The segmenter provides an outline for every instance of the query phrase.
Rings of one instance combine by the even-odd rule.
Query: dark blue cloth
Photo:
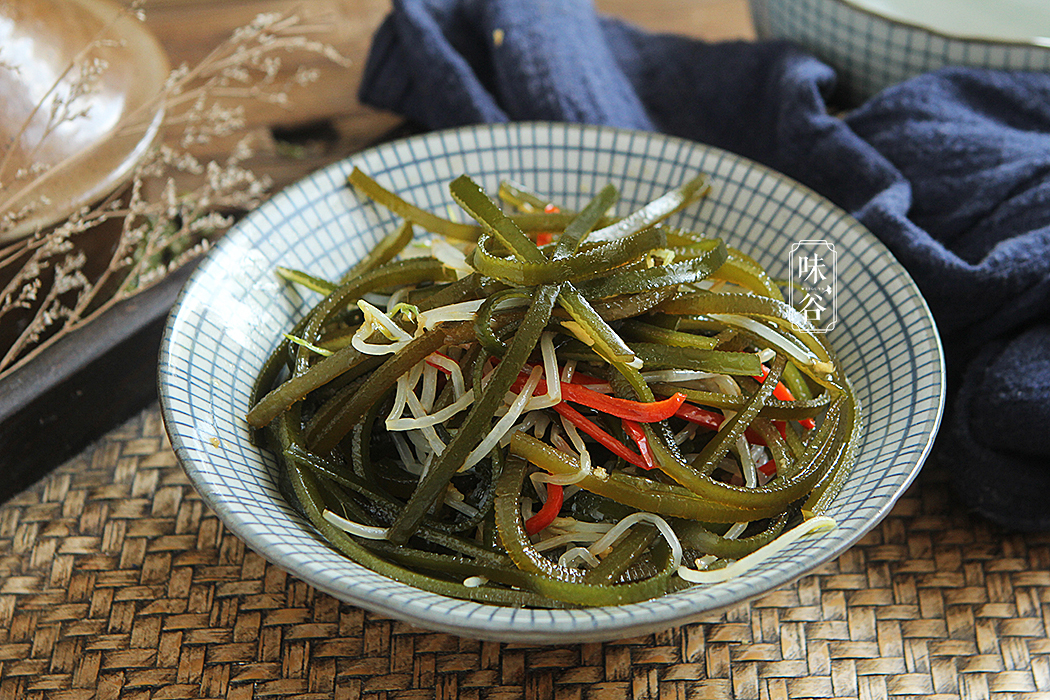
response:
[[[1025,529],[1050,529],[1050,75],[947,69],[892,87],[840,118],[832,102],[836,75],[831,68],[789,44],[778,42],[707,43],[673,35],[656,35],[596,14],[588,0],[395,0],[392,12],[375,35],[360,94],[362,102],[398,113],[427,129],[512,120],[573,121],[659,131],[714,145],[760,161],[814,188],[857,217],[889,247],[918,283],[937,320],[949,365],[949,410],[934,455],[958,474],[959,492],[972,509],[1005,525]]]

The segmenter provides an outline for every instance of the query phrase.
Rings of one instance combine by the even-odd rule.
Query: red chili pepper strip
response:
[[[773,393],[774,398],[784,401],[794,401],[794,398],[790,391],[782,382],[779,381]],[[769,372],[769,368],[763,363],[761,375],[753,377],[757,382],[762,383],[765,379]]]
[[[564,417],[577,428],[594,439],[613,453],[628,462],[644,469],[651,469],[654,464],[648,464],[644,457],[634,452],[622,442],[572,407],[563,400],[551,408]],[[522,372],[512,385],[510,391],[519,392],[523,389],[526,377]],[[545,390],[545,384],[540,383],[533,394],[538,394]],[[561,383],[564,398],[565,387],[573,386],[565,382]],[[594,394],[603,398],[609,398],[602,394],[590,391]]]
[[[676,411],[675,415],[688,421],[694,423],[711,430],[718,430],[724,419],[723,415],[714,411],[698,407],[684,402]]]
[[[425,361],[429,365],[437,369],[446,375],[451,376],[452,371],[446,367],[438,364],[430,360],[428,355]],[[439,355],[444,358],[452,361],[451,358],[444,354],[439,352],[435,352],[434,354]]]
[[[645,469],[651,469],[655,467],[655,459],[650,448],[644,431],[639,423],[626,419],[622,419],[622,423],[626,433],[630,436],[638,446],[640,455],[646,464]]]
[[[547,499],[539,511],[525,521],[525,530],[530,535],[534,535],[548,527],[558,515],[562,507],[563,501],[563,488],[560,484],[547,483]]]
[[[521,372],[512,384],[509,390],[512,393],[520,393],[529,377],[527,373]],[[536,387],[533,392],[533,396],[541,396],[546,390],[546,385],[545,381],[541,381]],[[529,365],[525,367],[531,369]]]
[[[724,416],[717,412],[701,408],[685,402],[676,412],[676,416],[685,420],[699,425],[710,430],[717,431],[724,420]],[[750,444],[765,445],[764,441],[759,434],[749,427],[745,431],[745,438]]]
[[[547,245],[553,242],[554,238],[554,232],[540,232],[536,234],[536,244],[539,246]],[[549,202],[543,209],[544,213],[558,213],[561,211],[559,207]]]
[[[667,419],[673,416],[686,399],[685,395],[679,392],[663,400],[652,402],[641,402],[613,397],[576,384],[561,382],[562,401],[569,401],[589,407],[612,416],[641,423],[649,423]],[[512,392],[519,392],[524,385],[527,376],[522,372],[511,387]],[[541,395],[546,389],[546,385],[542,383],[536,387],[536,394]]]
[[[641,423],[649,423],[667,419],[673,416],[686,399],[685,395],[677,392],[672,396],[662,400],[653,402],[642,402],[617,398],[600,393],[582,386],[569,383],[562,383],[562,394],[563,400],[571,401],[620,418]]]
[[[782,382],[779,381],[773,393],[774,398],[784,401],[794,401],[795,399],[793,395],[790,391]],[[800,425],[806,429],[811,430],[815,428],[815,421],[811,418],[804,418],[799,420]],[[769,371],[768,367],[762,364],[762,374],[753,378],[760,383],[764,381]],[[782,434],[785,432],[781,430]]]
[[[552,408],[572,423],[575,427],[588,435],[619,457],[630,463],[643,468],[647,468],[644,459],[638,454],[634,452],[616,438],[608,433],[592,421],[581,414],[565,402],[561,402]]]

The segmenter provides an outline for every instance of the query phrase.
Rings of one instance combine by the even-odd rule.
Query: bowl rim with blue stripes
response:
[[[951,31],[938,23],[889,14],[858,0],[749,0],[758,39],[788,39],[836,70],[836,89],[847,108],[858,105],[877,93],[914,77],[950,66],[961,66],[978,69],[1050,72],[1050,44],[1036,35],[1026,40]]]
[[[840,555],[881,521],[914,478],[928,454],[941,419],[945,392],[943,354],[933,319],[915,283],[885,247],[857,221],[819,195],[771,169],[720,149],[660,134],[594,126],[535,122],[473,126],[418,135],[371,148],[327,167],[290,186],[246,216],[215,245],[183,288],[167,320],[159,361],[159,390],[163,419],[176,455],[203,500],[233,533],[270,562],[344,602],[425,628],[479,639],[539,643],[597,641],[636,636],[689,623],[787,585]],[[791,244],[800,240],[825,240],[837,250],[838,322],[828,337],[855,388],[865,420],[856,468],[828,511],[837,527],[820,535],[803,538],[740,577],[629,605],[569,610],[516,609],[447,598],[399,583],[355,564],[328,546],[288,504],[278,488],[274,457],[252,444],[244,418],[256,373],[285,330],[318,298],[278,281],[273,271],[278,264],[335,279],[395,224],[393,215],[355,193],[345,182],[355,165],[420,206],[447,216],[454,210],[447,182],[465,172],[493,191],[501,179],[512,179],[575,208],[609,181],[622,192],[617,212],[625,213],[700,172],[709,174],[713,188],[708,196],[680,213],[672,223],[721,236],[778,275],[786,275]]]

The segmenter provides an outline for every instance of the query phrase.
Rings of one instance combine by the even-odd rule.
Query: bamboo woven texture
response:
[[[158,407],[154,405],[0,508],[0,699],[225,698],[527,699],[864,698],[1050,698],[1050,536],[1007,533],[967,515],[950,497],[944,476],[928,468],[881,525],[845,555],[794,584],[694,624],[643,637],[605,643],[538,646],[486,643],[424,631],[341,603],[265,562],[225,529],[191,487],[165,440]]]

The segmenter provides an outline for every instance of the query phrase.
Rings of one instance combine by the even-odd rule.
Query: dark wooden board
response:
[[[157,360],[166,316],[193,267],[187,265],[151,288],[123,302],[44,350],[41,354],[0,381],[0,501],[8,500],[113,428],[151,403],[157,396]]]

